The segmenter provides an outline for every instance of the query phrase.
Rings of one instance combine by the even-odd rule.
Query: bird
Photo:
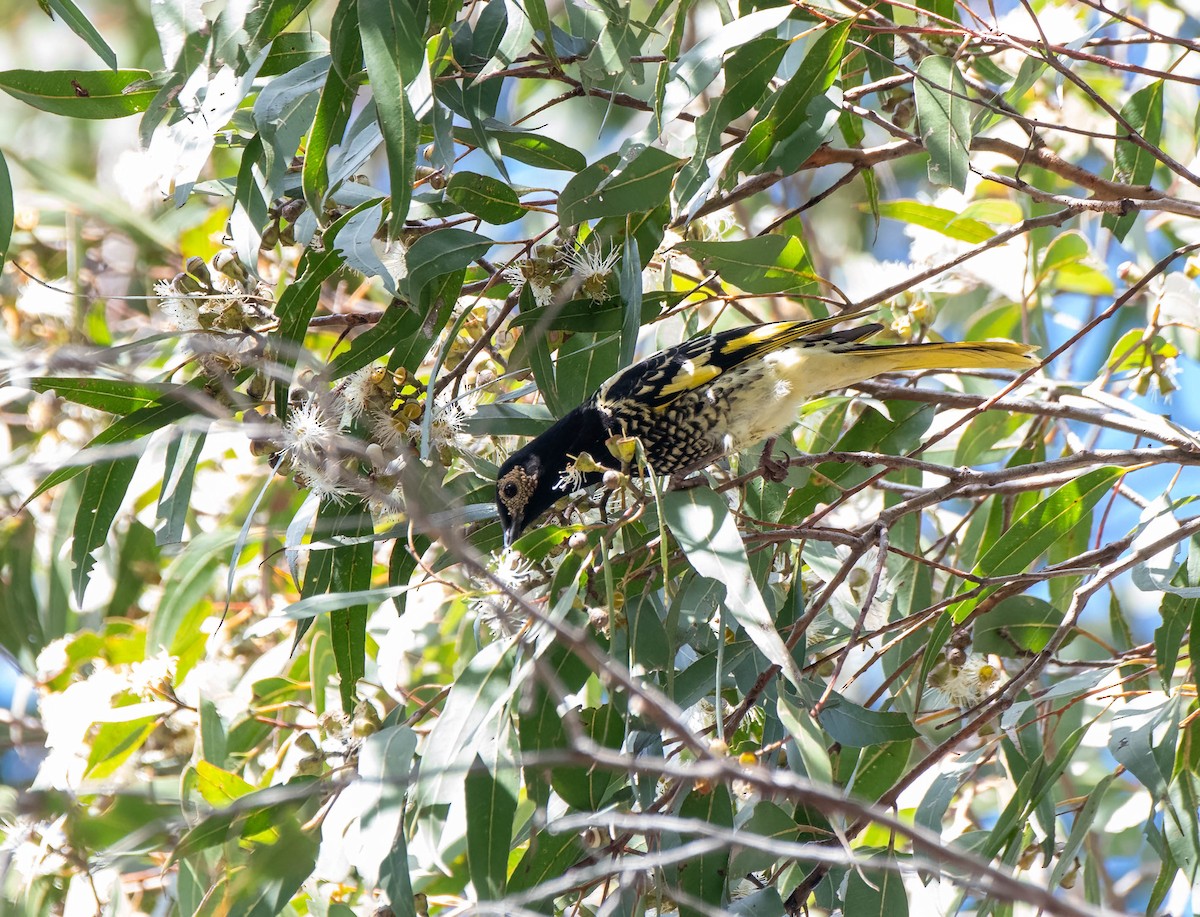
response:
[[[814,320],[770,322],[703,334],[656,353],[613,374],[588,399],[512,455],[499,468],[496,485],[496,505],[507,548],[560,498],[602,480],[606,468],[621,470],[623,463],[608,446],[614,437],[640,440],[647,463],[657,476],[673,476],[698,469],[777,434],[794,421],[801,406],[813,396],[852,385],[885,373],[924,370],[1002,369],[1024,371],[1038,366],[1032,346],[1011,341],[945,342],[870,345],[862,342],[884,329],[878,322],[832,331],[835,325],[874,313],[868,308]],[[573,463],[584,452],[594,461],[581,472]]]

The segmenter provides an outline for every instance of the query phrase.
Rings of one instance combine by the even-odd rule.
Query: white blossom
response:
[[[607,282],[620,255],[619,250],[614,247],[607,255],[601,256],[599,245],[586,244],[578,247],[567,255],[567,262],[573,276],[579,283],[581,292],[590,299],[597,300],[604,298],[607,286]]]

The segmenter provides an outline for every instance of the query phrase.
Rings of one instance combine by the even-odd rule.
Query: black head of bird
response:
[[[545,513],[558,499],[579,488],[599,481],[603,475],[591,473],[569,480],[564,477],[572,460],[582,452],[595,453],[603,444],[606,435],[595,408],[590,401],[571,411],[549,429],[510,456],[498,472],[496,503],[504,534],[505,546],[510,545],[528,525]]]

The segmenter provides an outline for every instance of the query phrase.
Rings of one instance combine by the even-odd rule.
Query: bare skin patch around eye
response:
[[[498,481],[498,494],[505,507],[514,515],[518,515],[528,502],[536,487],[536,476],[530,474],[522,468],[518,467],[512,469]]]

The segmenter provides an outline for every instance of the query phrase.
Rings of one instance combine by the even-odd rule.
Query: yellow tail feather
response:
[[[852,347],[842,352],[853,355],[852,359],[864,361],[862,378],[867,378],[885,372],[928,370],[992,369],[1027,370],[1038,365],[1033,346],[1007,341],[985,341],[981,342],[949,342],[891,345],[864,345]]]

